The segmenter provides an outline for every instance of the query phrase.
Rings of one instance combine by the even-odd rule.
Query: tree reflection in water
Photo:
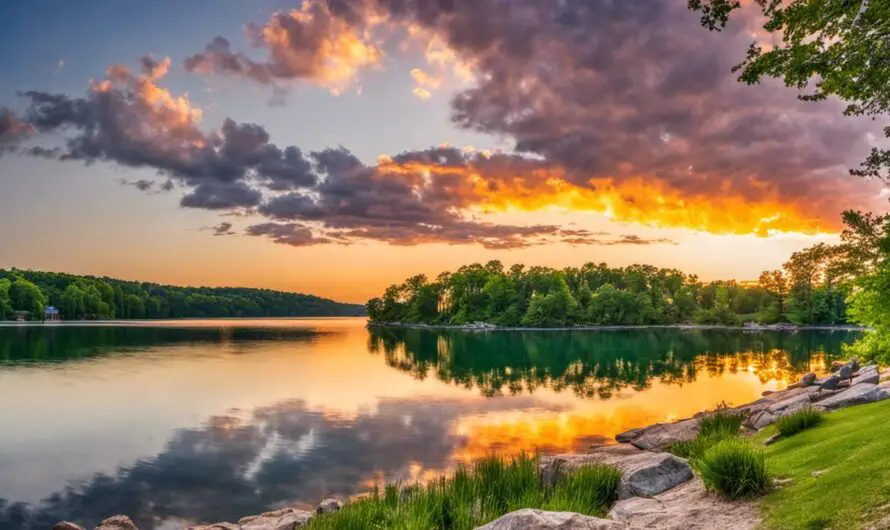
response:
[[[755,373],[763,383],[772,379],[786,384],[807,371],[821,371],[827,363],[841,355],[841,345],[850,342],[855,333],[839,331],[771,332],[748,333],[737,330],[699,330],[653,329],[611,331],[541,332],[488,332],[476,333],[376,327],[370,330],[369,351],[383,354],[388,365],[411,374],[421,381],[431,375],[444,382],[479,391],[485,396],[533,393],[539,388],[548,388],[557,392],[570,391],[578,397],[607,399],[622,389],[645,390],[655,381],[667,384],[680,384],[694,381],[703,371],[713,376],[745,370]]]

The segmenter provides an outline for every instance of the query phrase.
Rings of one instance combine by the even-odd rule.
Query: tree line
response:
[[[13,319],[17,314],[26,314],[32,320],[42,320],[46,306],[55,306],[65,320],[196,318],[233,317],[357,316],[365,313],[360,305],[339,303],[331,300],[309,295],[261,289],[239,288],[180,287],[114,279],[105,277],[80,276],[60,273],[13,269],[9,270],[0,269],[0,320]]]
[[[507,268],[499,261],[466,265],[453,272],[442,273],[432,282],[422,273],[387,288],[382,297],[373,298],[366,305],[370,321],[378,323],[411,323],[457,325],[482,322],[511,327],[567,327],[583,325],[638,325],[696,323],[734,325],[749,321],[767,324],[785,322],[803,325],[837,325],[852,321],[870,325],[859,306],[851,312],[849,306],[852,300],[861,300],[862,280],[883,260],[878,239],[889,235],[890,216],[879,217],[849,210],[843,216],[847,226],[838,245],[819,244],[793,254],[781,269],[763,272],[754,284],[725,281],[703,282],[678,270],[642,265],[614,268],[602,263],[557,269],[517,264]],[[875,234],[885,229],[883,237]]]

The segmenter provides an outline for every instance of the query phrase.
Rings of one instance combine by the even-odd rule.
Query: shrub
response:
[[[387,486],[382,495],[376,487],[369,497],[347,504],[338,512],[313,518],[307,526],[308,530],[355,530],[368,528],[410,530],[470,530],[512,511],[525,508],[573,511],[589,515],[603,516],[616,498],[621,473],[612,466],[596,465],[581,468],[569,473],[553,487],[545,487],[542,482],[536,458],[522,454],[510,459],[493,456],[479,460],[472,465],[458,468],[450,478],[441,478],[425,485],[412,487],[410,495],[401,494],[399,486]]]
[[[769,488],[770,479],[763,452],[747,442],[739,439],[727,439],[719,442],[706,450],[697,464],[697,469],[701,475],[704,483],[707,488],[721,493],[732,499],[751,496],[765,492]]]
[[[724,436],[724,437],[737,435],[744,420],[744,415],[727,410],[719,407],[716,411],[701,418],[699,425],[699,436],[703,437]]]
[[[781,417],[775,422],[778,432],[784,437],[790,436],[808,428],[818,425],[824,421],[824,417],[822,413],[814,408],[807,407],[788,415]]]

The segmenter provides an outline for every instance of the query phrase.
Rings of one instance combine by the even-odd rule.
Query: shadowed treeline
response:
[[[735,330],[692,330],[642,329],[623,331],[581,332],[514,332],[474,333],[395,328],[371,328],[368,349],[383,354],[388,365],[411,374],[420,380],[433,376],[442,381],[468,388],[478,388],[483,395],[533,393],[539,386],[559,391],[569,390],[578,396],[607,398],[625,388],[641,390],[650,386],[653,380],[669,384],[693,381],[702,370],[714,375],[753,367],[763,382],[772,379],[787,380],[840,356],[842,344],[851,342],[857,333],[836,331],[787,333],[775,332],[747,333]]]
[[[140,351],[150,348],[188,344],[234,342],[307,340],[324,332],[313,329],[299,328],[221,327],[205,327],[99,326],[9,326],[0,328],[0,363],[26,363],[59,362],[114,353],[118,354],[130,351]]]

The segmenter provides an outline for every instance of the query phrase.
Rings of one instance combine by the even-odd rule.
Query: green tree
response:
[[[42,318],[46,302],[46,298],[38,286],[20,276],[13,281],[9,288],[9,297],[12,308],[16,311],[28,311],[33,319],[38,319]]]
[[[12,317],[13,311],[10,295],[10,291],[11,283],[9,279],[5,278],[0,278],[0,320],[8,319]]]
[[[84,318],[85,313],[84,292],[75,284],[69,284],[61,295],[60,309],[62,318],[70,320],[75,320]]]
[[[887,115],[890,110],[890,3],[883,0],[754,0],[766,19],[763,27],[767,32],[780,36],[781,42],[767,47],[752,43],[744,60],[733,69],[740,72],[740,81],[756,85],[764,76],[783,79],[786,85],[804,91],[799,98],[809,101],[821,101],[833,96],[847,102],[846,115],[863,116]],[[689,0],[688,7],[701,13],[703,25],[713,31],[724,28],[732,12],[742,6],[740,0]],[[863,176],[886,176],[890,167],[890,151],[875,147],[860,168],[851,172]],[[890,136],[890,126],[884,134]]]

